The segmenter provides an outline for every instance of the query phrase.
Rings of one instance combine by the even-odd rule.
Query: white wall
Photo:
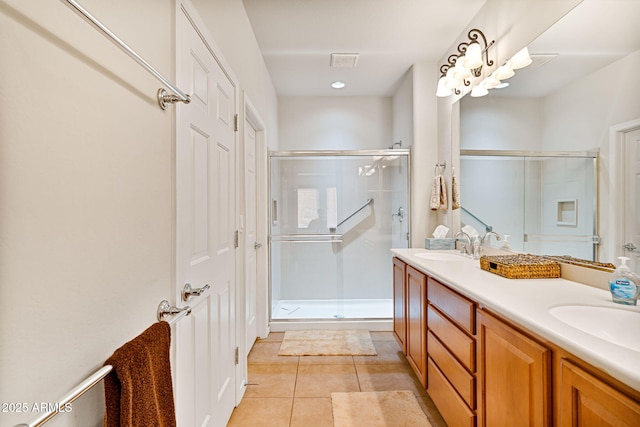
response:
[[[0,330],[0,402],[52,402],[99,367],[113,351],[152,324],[159,301],[172,296],[172,132],[173,108],[162,112],[155,101],[158,82],[61,2],[7,0],[0,3],[0,76]],[[172,33],[173,5],[171,0],[111,1],[84,0],[83,4],[164,75],[172,77]],[[102,424],[103,393],[98,386],[92,396],[74,405],[73,412],[47,424],[53,426],[96,426]],[[0,426],[25,422],[38,414],[0,413]]]
[[[389,147],[392,143],[392,101],[390,97],[283,97],[279,98],[279,150],[348,150],[381,149]]]
[[[173,121],[176,105],[163,112],[156,104],[157,81],[61,2],[44,0],[1,0],[0,5],[0,123],[0,402],[53,402],[95,370],[119,347],[156,321],[155,312],[161,299],[173,300]],[[174,0],[109,1],[83,0],[82,4],[165,76],[173,81]],[[256,47],[248,48],[254,33],[245,26],[233,28],[234,44],[242,40],[241,57],[219,27],[211,28],[233,67],[237,66],[241,89],[245,88],[270,128],[269,141],[277,142],[277,98],[264,67],[250,68],[263,60]],[[99,386],[73,404],[73,413],[57,416],[48,426],[101,426],[104,396]],[[222,7],[235,2],[219,2],[218,20],[235,26],[243,8],[230,11]],[[0,426],[27,422],[37,414],[13,414],[0,412]]]

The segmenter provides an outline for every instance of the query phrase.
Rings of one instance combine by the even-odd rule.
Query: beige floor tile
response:
[[[298,371],[298,377],[296,385],[295,397],[330,397],[331,392],[347,392],[360,391],[357,377],[354,365],[300,365]]]
[[[227,427],[288,427],[290,423],[293,398],[250,398],[245,396],[240,404],[233,412]]]
[[[278,354],[281,344],[278,342],[256,342],[253,346],[249,354],[248,359],[248,364],[298,364],[299,356],[279,356]]]
[[[355,364],[361,391],[380,391],[403,390],[410,390],[417,396],[425,396],[426,392],[409,366],[400,364]]]
[[[333,427],[333,418],[331,398],[294,398],[293,407],[290,427]]]
[[[398,345],[395,341],[376,341],[374,343],[378,356],[353,356],[354,364],[369,364],[392,363],[404,364],[407,363],[404,355]]]
[[[245,397],[293,397],[295,388],[297,373],[297,365],[291,364],[253,364],[248,366],[248,383]]]
[[[382,331],[371,331],[370,334],[373,341],[391,341],[396,342],[392,332]]]
[[[300,365],[306,365],[310,364],[319,365],[344,364],[349,364],[353,365],[354,361],[354,356],[300,356],[299,361]]]

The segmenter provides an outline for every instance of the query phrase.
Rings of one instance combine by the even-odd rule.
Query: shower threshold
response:
[[[272,320],[312,319],[316,320],[321,319],[331,320],[350,319],[391,319],[393,316],[393,299],[326,299],[324,300],[281,300],[277,302],[272,314]]]

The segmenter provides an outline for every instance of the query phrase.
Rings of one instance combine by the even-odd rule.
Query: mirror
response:
[[[533,62],[506,81],[510,86],[493,90],[485,97],[473,98],[467,95],[460,102],[460,152],[477,155],[460,157],[460,187],[462,206],[478,218],[480,223],[463,211],[460,215],[462,225],[471,224],[484,234],[483,221],[500,234],[511,234],[513,250],[548,255],[568,255],[588,259],[612,262],[614,250],[602,250],[606,235],[615,231],[607,228],[620,206],[611,207],[609,189],[611,167],[603,161],[608,161],[610,127],[640,118],[640,105],[637,72],[640,67],[640,29],[632,18],[640,15],[640,1],[615,1],[585,0],[528,46]],[[593,160],[593,153],[599,153],[598,167]],[[487,181],[490,175],[498,176],[494,182]],[[515,222],[523,223],[521,228],[513,227]],[[521,157],[504,156],[515,153]],[[576,243],[577,236],[585,242]]]

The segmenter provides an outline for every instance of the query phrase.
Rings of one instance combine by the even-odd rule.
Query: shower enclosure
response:
[[[390,247],[408,247],[409,225],[409,150],[401,149],[370,151],[329,151],[273,152],[269,153],[270,199],[270,318],[273,330],[274,323],[289,324],[293,321],[324,322],[328,321],[391,319],[393,315],[392,296],[392,271],[390,261]]]

